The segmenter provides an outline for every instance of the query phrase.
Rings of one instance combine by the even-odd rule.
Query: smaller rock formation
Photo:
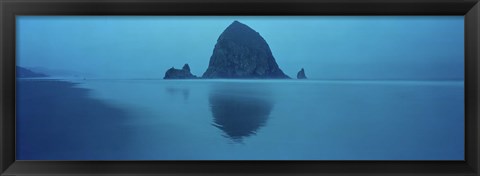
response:
[[[302,68],[297,74],[297,79],[307,79],[307,77],[306,77],[304,69]]]
[[[185,64],[182,69],[176,69],[173,67],[167,70],[163,79],[196,79],[197,77],[190,72],[190,68],[188,64]]]

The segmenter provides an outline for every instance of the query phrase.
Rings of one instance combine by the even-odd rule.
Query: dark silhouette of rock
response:
[[[304,69],[302,68],[297,74],[297,79],[307,79],[307,77],[306,77]]]
[[[198,77],[194,75],[190,72],[190,68],[188,64],[185,64],[182,69],[176,69],[173,67],[167,70],[163,79],[194,79]]]
[[[182,70],[186,70],[184,71],[190,72],[190,68],[188,64],[185,64],[182,68]]]
[[[216,44],[207,69],[203,75],[203,78],[243,78],[266,79],[283,79],[290,78],[284,74],[277,64],[267,43],[261,35],[246,25],[234,20],[232,24],[227,27],[219,37]]]
[[[25,78],[42,77],[49,77],[46,75],[41,73],[37,73],[30,70],[22,67],[16,66],[16,77],[19,78]]]

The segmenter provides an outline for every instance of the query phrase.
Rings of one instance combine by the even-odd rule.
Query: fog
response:
[[[172,67],[181,68],[185,62],[189,64],[193,74],[201,76],[208,66],[209,60],[218,37],[227,26],[235,20],[242,22],[260,33],[268,43],[279,66],[287,75],[294,77],[302,67],[310,79],[411,79],[415,80],[434,79],[463,79],[464,49],[464,16],[326,16],[294,17],[280,16],[276,17],[232,16],[196,16],[71,16],[17,16],[17,65],[37,71],[42,71],[53,76],[75,76],[89,78],[145,78],[150,79],[163,78],[165,71]]]

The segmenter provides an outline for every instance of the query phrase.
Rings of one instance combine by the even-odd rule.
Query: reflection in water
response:
[[[214,121],[213,125],[218,128],[224,131],[227,137],[232,139],[237,142],[241,142],[242,138],[255,134],[260,127],[264,126],[268,118],[273,107],[273,104],[268,93],[266,92],[253,89],[242,89],[234,88],[237,86],[228,86],[221,89],[215,89],[211,93],[209,99],[211,111],[213,115]]]
[[[183,96],[184,100],[188,100],[190,92],[189,89],[185,88],[171,87],[167,87],[166,90],[169,94],[174,95],[181,94]]]

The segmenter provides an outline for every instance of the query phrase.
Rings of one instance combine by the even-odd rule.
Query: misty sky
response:
[[[262,35],[269,45],[279,66],[288,76],[295,77],[300,68],[305,68],[307,78],[316,79],[463,79],[464,67],[464,16],[305,16],[289,17],[285,16],[269,17],[244,16],[240,17],[222,17],[206,16],[200,17],[146,16],[17,16],[17,65],[36,70],[47,71],[52,75],[59,74],[74,75],[90,78],[163,78],[165,71],[173,66],[180,68],[188,62],[193,74],[201,76],[208,66],[209,60],[218,37],[228,25],[237,20],[251,27]]]

